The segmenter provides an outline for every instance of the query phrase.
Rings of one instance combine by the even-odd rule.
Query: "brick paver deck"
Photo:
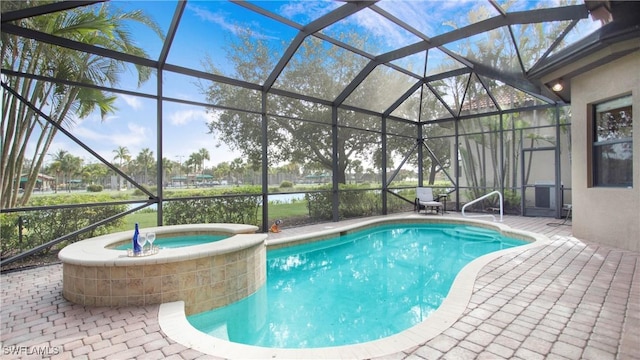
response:
[[[476,281],[474,291],[466,311],[453,326],[421,345],[383,358],[393,359],[640,359],[640,253],[585,242],[571,237],[571,227],[563,225],[549,226],[562,220],[542,218],[506,217],[504,223],[515,228],[546,234],[553,241],[549,245],[498,258],[482,269]],[[111,308],[78,306],[62,298],[62,266],[58,264],[1,275],[1,359],[208,359],[215,358],[176,343],[162,333],[158,324],[158,306]],[[270,237],[280,237],[340,225],[341,222],[289,229]]]

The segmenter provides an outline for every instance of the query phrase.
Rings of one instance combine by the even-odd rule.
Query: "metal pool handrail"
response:
[[[500,217],[500,222],[504,221],[503,220],[503,198],[501,192],[496,190],[490,193],[484,195],[466,204],[462,207],[462,216],[465,217],[483,217],[488,216],[492,217],[494,222],[496,221],[496,220],[495,216],[491,214],[473,215],[465,215],[465,208],[470,205],[474,204],[490,196],[497,194],[499,195]]]

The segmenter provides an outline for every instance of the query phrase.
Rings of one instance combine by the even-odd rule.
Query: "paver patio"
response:
[[[475,284],[473,294],[466,310],[456,323],[439,335],[403,352],[387,355],[387,359],[640,359],[640,253],[590,243],[571,237],[571,226],[558,225],[563,220],[506,216],[503,223],[514,228],[546,234],[552,241],[549,245],[499,257],[481,270]],[[56,264],[1,275],[1,328],[2,359],[211,359],[215,357],[185,347],[165,336],[158,323],[158,306],[110,308],[80,306],[66,301],[62,296],[62,265]],[[269,237],[284,237],[359,221],[342,222],[286,229]]]

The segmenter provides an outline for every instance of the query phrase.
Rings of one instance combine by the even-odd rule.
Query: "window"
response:
[[[633,155],[632,99],[629,94],[623,97],[597,104],[593,108],[593,185],[601,187],[632,187],[633,173],[632,169]]]

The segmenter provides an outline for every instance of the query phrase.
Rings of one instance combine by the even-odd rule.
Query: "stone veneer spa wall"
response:
[[[266,282],[266,234],[238,234],[213,243],[181,248],[163,249],[157,254],[144,257],[127,257],[126,252],[109,249],[109,245],[122,241],[120,233],[86,240],[70,245],[61,251],[59,256],[63,263],[63,295],[67,300],[79,304],[93,306],[140,306],[181,300],[185,302],[185,313],[190,314],[205,311],[230,304],[252,294]],[[171,230],[169,226],[154,229],[159,235]],[[189,232],[196,231],[195,228],[202,230],[202,225],[193,225]],[[184,225],[179,230],[184,231]]]

